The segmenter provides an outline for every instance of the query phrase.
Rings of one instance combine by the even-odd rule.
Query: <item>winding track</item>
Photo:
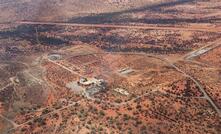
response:
[[[217,105],[216,105],[208,94],[203,87],[196,79],[185,72],[183,71],[175,65],[176,64],[170,63],[168,60],[168,64],[169,62],[171,66],[179,72],[186,76],[187,77],[194,81],[194,82],[198,87],[203,94],[203,96],[211,105],[220,117],[221,117],[221,112]]]

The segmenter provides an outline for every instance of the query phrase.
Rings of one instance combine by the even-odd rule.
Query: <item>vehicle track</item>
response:
[[[10,82],[11,83],[9,83],[5,86],[0,89],[0,92],[3,91],[10,86],[12,86],[14,84]]]
[[[0,114],[0,118],[1,118],[7,121],[13,125],[13,127],[18,127],[19,125],[12,120],[7,118],[7,117],[4,116]]]
[[[78,103],[79,103],[83,100],[80,100],[76,102],[73,102],[70,104],[61,108],[57,109],[54,110],[46,114],[41,115],[37,117],[35,117],[27,121],[22,123],[15,126],[9,130],[7,131],[9,132],[23,126],[29,123],[34,121],[36,119],[40,118],[44,118],[48,116],[49,115],[51,115],[59,112],[65,109],[67,109],[77,104]]]
[[[30,2],[30,0],[16,0],[12,1],[0,3],[0,6],[3,6],[15,4],[22,4],[28,2]]]

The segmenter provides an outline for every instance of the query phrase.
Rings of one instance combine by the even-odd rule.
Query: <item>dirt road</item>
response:
[[[203,94],[203,96],[211,105],[218,114],[221,118],[221,112],[217,105],[216,105],[208,94],[204,89],[202,85],[193,77],[188,74],[180,69],[180,68],[175,65],[176,64],[170,63],[168,60],[168,64],[169,62],[171,66],[176,69],[176,70],[184,75],[194,81],[194,82],[198,87]]]
[[[182,57],[182,59],[187,60],[193,59],[195,57],[199,56],[208,52],[220,46],[221,46],[221,39],[216,40],[215,42],[209,43],[209,44],[202,47],[187,54]]]
[[[49,59],[47,60],[56,65],[57,65],[62,68],[72,73],[73,74],[77,75],[81,77],[85,77],[83,76],[77,72],[74,71],[65,66],[58,63],[52,60]]]
[[[161,26],[157,26],[149,25],[151,26],[146,25],[142,26],[128,25],[124,25],[106,24],[87,24],[71,23],[67,23],[49,22],[43,22],[25,21],[17,21],[19,22],[15,22],[15,24],[19,24],[34,25],[51,25],[66,26],[83,27],[103,28],[117,28],[134,29],[139,29],[160,30],[176,30],[189,31],[193,31],[210,32],[221,32],[221,28],[203,28],[185,27],[171,27]]]

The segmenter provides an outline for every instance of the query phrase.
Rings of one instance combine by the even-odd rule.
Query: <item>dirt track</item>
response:
[[[50,22],[42,22],[26,21],[18,21],[20,22],[15,22],[15,24],[19,24],[34,25],[51,25],[68,26],[82,27],[86,27],[103,28],[118,28],[135,29],[144,29],[165,30],[174,30],[189,31],[193,31],[210,32],[221,32],[221,28],[202,28],[186,27],[174,27],[158,26],[147,26],[149,25],[143,26],[127,25],[123,25],[107,24],[87,24],[71,23],[66,23]]]

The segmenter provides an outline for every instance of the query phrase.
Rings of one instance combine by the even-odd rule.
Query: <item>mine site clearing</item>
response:
[[[115,87],[112,89],[107,89],[106,84],[108,84],[110,80],[111,81],[109,77],[113,74],[109,74],[111,73],[116,74],[118,78],[119,77],[128,78],[134,75],[134,74],[142,72],[143,71],[130,66],[124,65],[115,68],[109,72],[111,70],[104,70],[105,73],[102,72],[103,76],[100,77],[102,78],[96,78],[96,73],[99,73],[99,71],[93,74],[94,73],[90,74],[85,73],[85,70],[79,70],[86,66],[90,66],[92,64],[97,64],[97,59],[99,59],[101,54],[95,54],[95,57],[92,53],[88,54],[91,55],[93,55],[91,60],[87,62],[82,62],[84,63],[77,61],[72,61],[75,63],[70,64],[68,59],[73,57],[70,56],[70,54],[66,60],[66,57],[58,52],[58,53],[47,54],[47,60],[57,66],[59,66],[64,69],[77,76],[77,79],[66,83],[65,87],[66,85],[67,90],[71,90],[71,91],[76,93],[81,94],[87,99],[95,101],[99,101],[104,104],[107,104],[112,105],[116,107],[120,107],[128,104],[133,101],[143,97],[154,92],[160,91],[162,89],[156,89],[148,91],[145,93],[141,94],[124,102],[119,103],[107,101],[94,97],[92,96],[98,93],[106,92],[106,90],[111,90],[114,92],[119,94],[119,95],[128,97],[130,96],[132,92],[128,91],[128,87]],[[199,98],[203,99],[208,100],[208,101],[216,111],[220,116],[220,114],[219,110],[207,94],[205,97],[206,92],[203,92],[204,96]],[[14,129],[16,129],[25,125],[27,123],[21,124],[17,124],[12,121],[8,120],[8,121],[12,123],[14,127]],[[206,49],[205,51],[192,54],[191,58],[202,54],[208,51],[213,50],[211,49]],[[64,110],[65,109],[73,106],[75,103],[73,102],[68,105],[63,107],[59,110]],[[182,73],[182,75],[189,77],[186,73],[181,71],[177,68],[175,66],[171,65],[172,66],[176,69]],[[43,115],[38,118],[43,117],[55,113],[57,110],[54,111],[49,113],[50,114]],[[82,53],[83,57],[89,55],[86,53]],[[112,55],[112,53],[104,53],[104,55]],[[203,89],[204,88],[199,85],[198,86],[203,90]],[[118,55],[117,53],[113,53],[113,55]],[[31,120],[26,123],[31,122],[34,120]],[[135,56],[137,55],[135,54],[131,54]],[[163,61],[167,61],[164,58]],[[79,55],[75,55],[74,57],[78,56]],[[198,84],[197,80],[195,83]],[[33,77],[36,81],[35,77]]]
[[[74,47],[51,52],[44,55],[43,60],[47,61],[53,64],[53,66],[59,66],[64,70],[69,72],[76,78],[65,83],[64,87],[72,92],[79,94],[90,100],[103,102],[101,103],[106,104],[112,105],[117,107],[126,105],[133,101],[143,97],[154,92],[160,92],[164,93],[161,88],[166,85],[160,86],[160,84],[153,83],[159,86],[144,88],[148,89],[152,88],[152,90],[140,92],[137,96],[126,100],[125,102],[113,102],[108,100],[104,100],[94,97],[97,94],[104,93],[109,90],[122,96],[129,98],[133,92],[129,87],[120,85],[110,88],[112,83],[122,78],[125,79],[129,79],[132,77],[131,81],[136,81],[142,73],[145,73],[145,68],[151,68],[155,67],[154,65],[149,67],[150,63],[145,63],[142,65],[136,65],[137,60],[148,58],[145,60],[153,60],[152,63],[162,64],[157,66],[163,65],[173,67],[174,72],[175,71],[179,73],[175,75],[182,75],[185,77],[191,78],[199,88],[204,95],[201,97],[195,97],[193,96],[189,98],[203,99],[207,100],[218,114],[220,115],[220,110],[209,96],[199,82],[185,72],[180,69],[176,66],[174,62],[160,56],[150,54],[131,52],[104,52],[101,50],[83,46],[78,46]],[[216,43],[212,43],[205,46],[187,54],[178,60],[191,60],[196,57],[206,53],[214,49],[219,46],[219,39]],[[31,70],[27,71],[24,71],[29,79],[34,81],[41,85],[43,80],[41,78],[37,78],[31,74],[30,75]],[[133,59],[128,64],[125,59],[124,57],[121,64],[114,62],[114,59],[119,59],[125,56],[127,60],[128,59]],[[73,102],[68,105],[61,108],[61,110],[68,108],[76,104]],[[14,83],[10,83],[0,89],[3,90],[9,86],[14,85]],[[16,128],[23,126],[22,124],[18,125],[18,124],[13,126]],[[46,116],[53,113],[50,113],[41,117]],[[111,79],[112,76],[117,79]],[[133,78],[136,74],[138,77]],[[56,86],[56,82],[52,84]],[[46,70],[44,73],[47,73],[47,68]],[[80,48],[82,50],[76,50]],[[178,97],[184,97],[183,95]],[[133,58],[133,57],[138,57],[134,59]],[[100,66],[96,66],[100,64]],[[95,65],[95,67],[91,66]],[[155,71],[154,69],[151,71]],[[19,81],[16,82],[19,83]]]
[[[80,47],[78,45],[76,48],[72,48],[68,50],[64,50],[47,54],[43,59],[53,63],[55,66],[59,66],[63,69],[68,71],[69,72],[74,73],[71,75],[76,75],[77,79],[75,81],[71,81],[68,83],[66,83],[66,87],[68,91],[74,89],[73,92],[76,92],[81,94],[87,98],[88,99],[90,99],[102,102],[107,104],[111,104],[115,106],[127,105],[127,102],[118,103],[112,102],[108,102],[95,98],[91,97],[95,94],[98,93],[103,90],[106,90],[106,85],[110,80],[111,81],[109,77],[113,74],[112,73],[117,75],[118,77],[122,77],[126,78],[132,76],[137,73],[142,72],[142,69],[146,68],[144,67],[140,67],[140,65],[138,70],[134,67],[123,64],[119,66],[114,66],[108,70],[103,70],[107,73],[101,73],[104,75],[106,74],[106,76],[102,76],[103,77],[102,79],[96,78],[96,73],[99,73],[99,71],[93,74],[85,74],[85,70],[81,70],[85,66],[89,66],[92,64],[96,64],[100,62],[105,59],[111,59],[109,58],[103,58],[102,60],[102,56],[105,55],[110,57],[114,57],[116,55],[123,55],[128,56],[132,55],[136,57],[136,55],[140,56],[141,55],[145,57],[149,57],[149,55],[152,59],[154,57],[159,61],[157,62],[162,64],[169,65],[169,61],[166,60],[166,59],[153,55],[141,53],[138,54],[134,53],[112,53],[102,52],[96,53],[97,50],[93,50],[93,48],[89,48],[87,51],[88,47],[86,47],[86,52],[84,46],[80,46],[81,49],[82,47],[83,52],[84,53],[75,50]],[[127,88],[123,88],[117,87],[111,90],[119,94],[125,96],[131,95]],[[128,100],[128,103],[132,101],[148,94],[152,92],[161,91],[159,90],[154,90],[143,94],[131,99],[132,100]],[[182,73],[185,77],[190,77],[184,72],[180,70],[173,64],[170,65],[175,68],[178,72]],[[209,100],[208,96],[203,96],[202,99],[204,99]],[[86,61],[82,62],[80,58],[86,58]],[[33,76],[34,81],[38,80],[40,79]],[[72,58],[74,59],[71,64],[67,62],[72,60]],[[208,101],[213,104],[211,105],[216,107],[213,103],[212,101]],[[14,83],[8,83],[10,84],[5,86],[8,86]],[[70,53],[72,54],[68,54],[68,51],[72,52]],[[218,108],[213,108],[216,109],[218,113]],[[136,60],[135,58],[134,62],[135,64]],[[78,56],[79,60],[75,60],[77,59]],[[4,90],[4,87],[1,89]],[[74,52],[76,51],[76,55]],[[111,69],[111,73],[110,75],[110,71]],[[198,85],[197,81],[195,81]],[[65,106],[63,109],[66,108]],[[89,56],[89,60],[88,57],[86,57]],[[147,65],[149,64],[144,64]]]
[[[97,53],[91,54],[89,51],[89,54],[82,53],[81,55],[76,55],[72,57],[70,53],[68,56],[66,60],[65,59],[61,54],[49,54],[48,58],[50,58],[48,60],[54,64],[57,65],[70,72],[74,75],[78,75],[78,80],[67,83],[66,86],[67,87],[75,91],[80,91],[88,89],[89,93],[90,92],[90,88],[96,91],[89,94],[93,94],[92,95],[97,92],[96,89],[105,90],[105,86],[109,83],[108,81],[112,82],[111,76],[115,75],[118,77],[126,77],[131,74],[134,73],[139,72],[138,69],[133,69],[125,64],[123,64],[118,67],[111,67],[111,64],[116,64],[113,60],[111,61],[107,61],[108,58],[114,57],[113,54],[111,53]],[[126,96],[130,94],[129,93],[123,89],[118,87],[118,88],[113,89],[114,91]],[[98,76],[104,79],[95,78]],[[117,56],[113,59],[119,58],[121,57]],[[128,54],[129,57],[132,54]],[[137,59],[134,59],[135,63]],[[125,54],[121,54],[119,55],[123,55]],[[106,63],[111,62],[108,64]],[[95,67],[93,68],[94,65]]]
[[[11,124],[9,131],[19,130],[36,123],[36,119],[39,121],[53,115],[58,114],[58,120],[64,120],[65,116],[64,113],[76,106],[78,110],[81,104],[86,110],[85,102],[96,106],[100,103],[101,106],[110,106],[118,110],[128,106],[133,106],[136,103],[140,104],[145,101],[153,100],[153,105],[147,105],[147,112],[154,106],[151,116],[159,115],[160,120],[168,121],[170,125],[172,124],[177,128],[181,128],[177,125],[181,121],[185,122],[187,117],[187,122],[194,126],[197,124],[197,128],[203,129],[210,126],[214,122],[207,121],[211,119],[217,120],[221,115],[218,99],[213,96],[213,88],[207,86],[207,80],[210,85],[215,79],[207,78],[220,70],[215,57],[211,61],[205,58],[208,54],[211,59],[212,52],[219,53],[220,43],[220,29],[217,21],[210,25],[191,24],[165,25],[142,24],[140,25],[118,24],[95,24],[67,23],[65,22],[59,23],[53,21],[17,21],[7,25],[21,25],[30,30],[36,27],[36,34],[32,34],[21,31],[20,38],[37,42],[39,46],[44,44],[46,47],[51,40],[46,43],[37,39],[38,29],[45,29],[49,28],[52,32],[47,33],[39,32],[39,36],[45,36],[60,39],[63,44],[70,44],[74,46],[65,47],[55,50],[38,54],[33,57],[28,57],[32,60],[27,61],[19,59],[18,66],[24,66],[17,70],[7,73],[8,68],[15,60],[0,66],[1,79],[0,88],[1,93],[9,94],[12,89],[16,92],[35,88],[45,96],[37,96],[28,92],[32,99],[23,101],[40,102],[47,102],[40,99],[51,94],[50,92],[57,93],[67,91],[67,93],[77,95],[74,97],[62,97],[55,101],[55,105],[45,105],[32,111],[38,111],[43,113],[32,116],[26,113],[27,118],[20,115],[21,118],[12,119],[6,114],[7,116],[0,115],[3,120]],[[163,46],[165,38],[159,39],[158,36],[161,35],[168,37],[167,32],[171,33],[172,41],[170,40],[169,44],[175,44],[175,53],[157,53],[161,51],[152,47],[153,51],[147,51],[137,52],[126,52],[122,50],[122,52],[115,51],[102,42],[100,46],[96,44],[101,40],[91,43],[94,38],[100,39],[100,36],[93,36],[93,31],[107,32],[106,34],[101,37],[112,43],[112,39],[117,39],[120,34],[113,38],[109,38],[102,37],[106,35],[117,34],[113,32],[108,33],[109,29],[118,29],[122,35],[126,33],[120,31],[131,32],[129,37],[136,35],[138,37],[144,33],[138,34],[140,29],[146,32],[153,31],[157,33],[152,36],[148,35],[142,40],[146,42],[136,42],[133,44],[144,46],[143,43],[147,46]],[[181,102],[189,109],[183,112],[174,108],[171,113],[166,107],[163,112],[161,108],[157,108],[158,101],[163,108],[171,100],[170,106],[177,101],[176,99]],[[74,42],[71,37],[69,42],[62,42],[66,35],[77,35],[72,38],[78,38],[78,32],[82,39],[86,45],[79,45],[83,42]],[[219,16],[219,12],[196,16],[196,18],[210,17]],[[63,125],[59,121],[55,123],[53,133],[58,132]],[[125,48],[133,49],[127,46],[130,42],[143,39],[137,38],[133,38],[124,44],[119,40]],[[183,52],[179,51],[179,44],[192,48]],[[207,77],[202,77],[196,72],[201,71],[209,72]],[[68,32],[55,33],[56,28],[65,28]],[[182,40],[188,34],[194,37],[190,40]],[[193,68],[188,68],[191,62],[197,71],[192,72]],[[184,93],[186,84],[190,90]],[[17,48],[14,47],[9,51],[16,52]],[[145,111],[145,105],[141,105],[143,109],[138,111]],[[90,37],[92,32],[93,38],[85,40],[85,38]],[[8,5],[10,3],[2,3],[0,6]],[[71,113],[68,118],[76,115]],[[90,34],[85,37],[87,30]],[[159,101],[153,99],[160,97]],[[180,41],[179,36],[181,39],[181,43],[175,43]],[[196,121],[196,124],[191,124],[192,122]],[[198,68],[202,65],[205,68]],[[131,34],[133,29],[135,34]],[[122,38],[127,38],[127,36],[122,36]],[[187,68],[183,65],[187,63]],[[108,49],[99,49],[104,47]],[[161,49],[166,51],[166,48]],[[1,54],[5,51],[0,51]],[[24,97],[20,96],[21,100]],[[186,100],[189,100],[187,105]],[[186,119],[182,120],[183,116]],[[209,63],[214,66],[211,67]],[[197,37],[202,36],[202,38]]]
[[[91,60],[91,58],[95,60],[97,60],[103,56],[104,55],[108,55],[110,58],[113,54],[113,58],[116,55],[130,56],[131,54],[121,54],[104,53],[92,54],[90,51],[89,54],[85,53],[81,53],[79,60],[73,62],[78,62],[72,65],[75,67],[70,67],[70,64],[65,64],[66,59],[62,54],[53,52],[51,55],[50,53],[42,60],[48,60],[48,61],[53,63],[55,66],[59,66],[66,70],[70,72],[74,75],[78,75],[78,77],[76,80],[66,84],[67,91],[68,90],[72,90],[72,92],[79,93],[86,97],[88,99],[96,101],[99,101],[105,104],[109,104],[117,107],[125,105],[135,100],[154,92],[160,91],[160,89],[161,88],[150,91],[131,99],[126,102],[119,103],[111,102],[104,101],[97,98],[93,98],[93,95],[97,93],[102,92],[102,90],[106,90],[106,85],[104,84],[108,84],[109,79],[107,75],[106,78],[102,79],[95,78],[96,73],[93,75],[88,75],[91,77],[87,77],[87,75],[80,75],[85,73],[83,72],[85,71],[77,70],[76,66],[81,66],[81,61],[78,61],[82,58],[89,56],[88,62],[92,61]],[[112,70],[112,73],[117,73],[118,77],[129,77],[135,73],[137,72],[132,68],[130,67],[126,67],[123,63],[120,67],[116,66],[115,69],[117,70]],[[126,96],[130,95],[126,88],[118,88],[120,87],[112,89],[112,90],[124,96]],[[44,115],[43,115],[38,118],[43,117],[54,113],[57,111],[63,110],[72,106],[76,104],[75,103],[74,101],[73,104],[71,103],[59,109]],[[31,122],[34,120],[30,120],[26,122],[19,125],[18,124],[14,125],[14,129],[21,127],[29,122]],[[78,55],[73,54],[74,58],[79,56]],[[87,62],[83,62],[84,64],[89,65],[91,65],[89,63],[87,64]],[[204,99],[209,99],[207,98],[203,96],[204,97],[198,97]],[[67,59],[72,58],[69,54]],[[136,56],[136,53],[131,55]],[[91,64],[92,64],[97,62],[91,62]],[[119,68],[123,66],[126,68]],[[63,62],[63,64],[62,65],[59,63]],[[141,69],[145,68],[146,67],[141,67]],[[156,60],[159,60],[158,56]],[[163,64],[167,65],[167,62]],[[186,76],[186,73],[182,75]],[[145,54],[141,54],[145,56],[146,58]],[[164,58],[163,61],[165,61]],[[140,72],[142,71],[137,71]],[[73,88],[74,90],[71,89]],[[122,75],[123,72],[123,76]]]
[[[74,55],[72,58],[71,54],[67,54],[68,50],[62,53],[66,53],[69,57],[62,56],[62,54],[54,53],[48,55],[48,60],[54,64],[59,66],[73,74],[73,75],[77,75],[77,80],[66,83],[66,88],[76,93],[80,93],[88,99],[93,99],[97,101],[106,102],[99,99],[91,97],[95,94],[101,92],[105,92],[106,89],[112,85],[107,85],[114,81],[116,81],[121,78],[129,78],[134,75],[145,72],[145,66],[148,66],[148,63],[143,64],[143,67],[139,65],[139,70],[135,67],[126,65],[126,61],[123,61],[125,64],[114,66],[110,66],[116,64],[113,60],[116,59],[115,56],[119,59],[121,58],[115,55],[126,56],[127,58],[132,55],[134,57],[142,55],[142,56],[146,57],[156,58],[160,64],[168,65],[172,67],[177,71],[185,77],[191,78],[199,88],[202,93],[203,93],[203,97],[198,97],[200,98],[208,100],[209,102],[214,108],[219,115],[220,113],[219,109],[208,95],[200,84],[195,79],[179,69],[178,67],[163,58],[148,55],[144,54],[128,53],[106,53],[108,52],[100,53],[94,53],[89,52],[89,54],[85,53],[85,52],[79,55],[72,54]],[[114,89],[108,89],[109,90],[116,92],[124,96],[129,96],[133,90],[128,91],[129,88],[121,86],[118,87],[114,86]],[[97,67],[90,69],[85,66],[101,64],[102,66],[98,65],[99,71],[96,71]],[[160,91],[161,87],[157,87],[155,83],[155,87],[157,90],[152,91]],[[141,96],[145,96],[145,94],[141,95],[140,93],[136,98],[140,98]],[[111,64],[105,65],[109,62],[108,59],[110,59],[113,58],[110,63]],[[117,80],[110,79],[113,75]],[[103,58],[101,57],[107,55],[108,58]],[[140,58],[138,58],[131,62],[135,62]],[[121,104],[113,103],[112,104],[117,105],[121,105]],[[111,104],[110,101],[105,103]],[[87,72],[87,70],[88,69],[91,71]],[[98,75],[101,78],[97,78]],[[141,81],[144,83],[146,81]],[[122,103],[123,105],[127,103]],[[114,85],[117,83],[113,83]],[[163,84],[159,84],[159,86],[161,85]],[[129,63],[127,64],[133,64]],[[131,79],[136,80],[137,79]],[[145,92],[148,93],[148,91]],[[135,88],[137,87],[132,87]]]

